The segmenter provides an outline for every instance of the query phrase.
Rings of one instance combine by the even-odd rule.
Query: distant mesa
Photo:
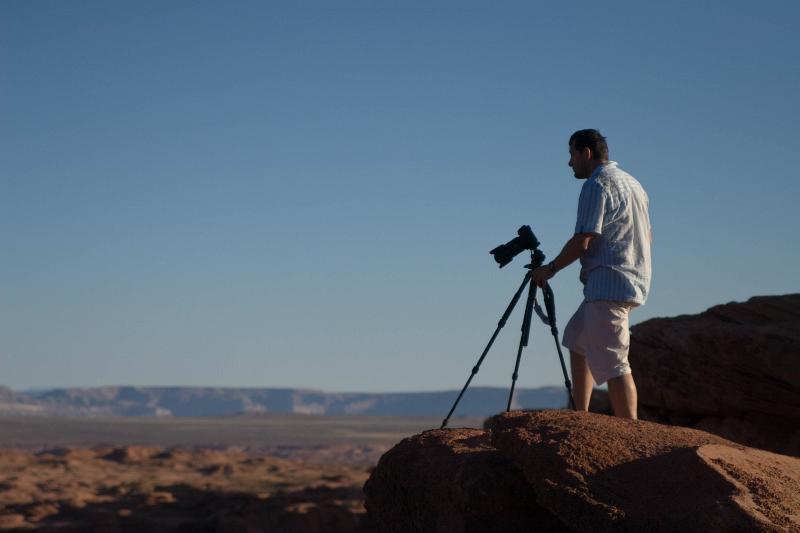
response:
[[[142,387],[122,386],[112,387],[55,389],[33,392],[16,392],[4,387],[0,392],[0,414],[14,415],[93,416],[193,417],[226,416],[246,414],[286,413],[321,415],[434,416],[443,418],[457,396],[457,391],[406,393],[332,393],[303,389],[181,387]],[[507,402],[508,389],[500,387],[471,387],[460,403],[456,416],[487,417],[501,409]],[[559,408],[566,404],[567,395],[563,385],[530,389],[518,389],[515,395],[515,406],[522,408]]]

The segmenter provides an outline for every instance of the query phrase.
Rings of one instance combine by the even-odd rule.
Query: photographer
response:
[[[596,129],[576,131],[569,139],[570,166],[576,179],[585,179],[580,195],[575,233],[552,262],[535,270],[532,277],[540,288],[560,270],[580,258],[581,264],[580,280],[584,285],[584,300],[565,328],[562,344],[570,350],[574,402],[577,410],[587,411],[594,381],[599,385],[607,381],[610,401],[616,417],[637,419],[637,391],[628,360],[629,338],[629,313],[632,308],[645,303],[649,291],[651,275],[650,248],[652,237],[648,211],[648,196],[638,181],[609,160],[606,140]]]

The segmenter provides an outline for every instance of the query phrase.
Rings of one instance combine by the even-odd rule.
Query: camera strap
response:
[[[534,310],[541,320],[545,325],[550,326],[551,324],[548,316],[544,312],[542,308],[539,304],[536,298],[534,298]]]

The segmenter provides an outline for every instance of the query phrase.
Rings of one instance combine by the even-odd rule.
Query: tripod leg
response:
[[[506,412],[510,411],[513,398],[516,381],[518,377],[518,373],[523,347],[528,345],[533,308],[537,286],[531,277],[528,294],[521,332],[521,336],[516,359],[514,371],[512,375],[512,383],[510,389]]]
[[[532,277],[532,273],[528,271],[525,276],[522,283],[516,292],[501,318],[492,336],[476,364],[472,369],[471,374],[465,384],[447,415],[441,424],[440,429],[444,429],[469,385],[474,377],[478,372],[483,361],[494,342],[500,331],[505,325],[509,317],[517,303],[526,285]]]
[[[552,289],[547,283],[542,291],[544,296],[545,305],[551,328],[551,332],[554,338],[556,347],[565,381],[565,385],[567,389],[571,408],[574,410],[576,409],[572,388],[572,384],[569,377],[561,348],[558,338],[558,329],[556,325],[556,318],[554,296]]]

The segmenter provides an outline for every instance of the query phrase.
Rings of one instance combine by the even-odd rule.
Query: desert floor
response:
[[[364,511],[362,486],[381,454],[401,438],[438,426],[440,419],[395,417],[333,417],[276,414],[268,415],[210,418],[70,418],[0,417],[0,529],[7,531],[104,531],[369,531],[373,529]],[[451,426],[478,427],[481,419],[453,419]]]

